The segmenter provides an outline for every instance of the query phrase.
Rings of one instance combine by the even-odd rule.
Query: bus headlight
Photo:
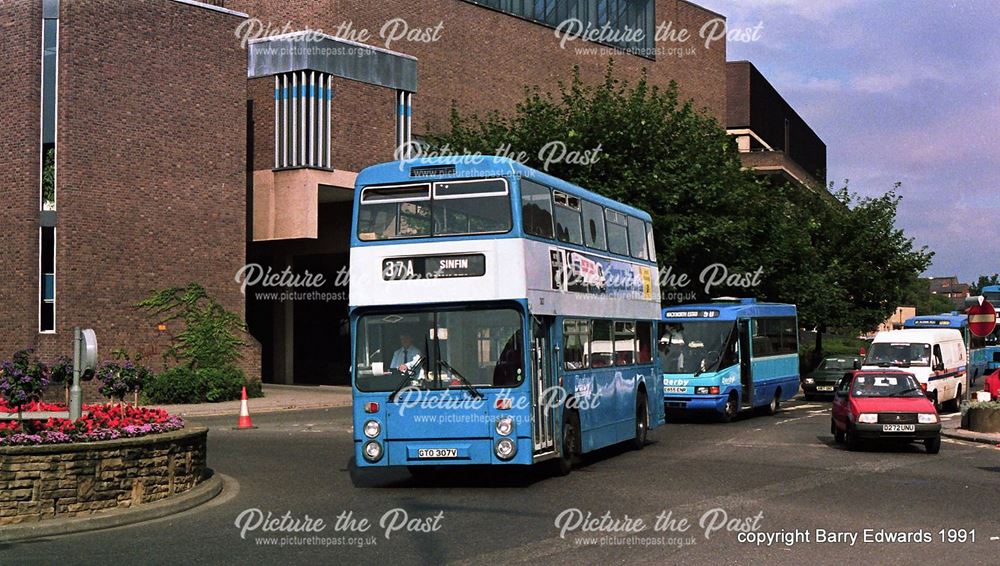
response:
[[[938,422],[938,416],[933,413],[918,413],[918,423],[923,424],[932,424]]]
[[[506,416],[497,420],[495,427],[496,433],[502,436],[506,436],[510,435],[513,430],[514,425],[512,417]]]
[[[863,423],[872,424],[877,423],[877,414],[873,413],[862,413],[858,415],[857,423]]]
[[[369,438],[373,439],[379,435],[381,431],[381,426],[377,421],[373,420],[369,420],[364,424],[363,431],[364,435]]]
[[[370,462],[377,462],[382,456],[383,450],[380,444],[375,441],[368,441],[363,448],[363,455],[365,459]]]
[[[498,458],[502,460],[508,460],[514,457],[516,453],[516,444],[509,438],[502,438],[495,444],[495,452]]]

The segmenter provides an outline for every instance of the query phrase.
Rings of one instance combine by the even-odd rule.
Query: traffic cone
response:
[[[245,385],[242,390],[240,413],[236,430],[250,429],[258,428],[252,424],[248,409],[248,400]]]

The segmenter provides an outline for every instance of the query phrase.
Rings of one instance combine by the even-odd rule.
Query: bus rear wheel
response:
[[[564,413],[562,429],[561,449],[561,453],[557,461],[557,471],[559,475],[565,476],[571,472],[579,454],[579,439],[580,430],[579,417],[576,411],[568,410]]]
[[[781,398],[781,394],[780,390],[776,390],[774,396],[771,400],[769,404],[765,408],[765,413],[768,415],[775,415],[779,411],[780,407]]]
[[[644,392],[641,392],[638,397],[636,405],[636,417],[635,436],[632,443],[634,450],[642,450],[646,443],[648,430],[649,417],[647,400]]]

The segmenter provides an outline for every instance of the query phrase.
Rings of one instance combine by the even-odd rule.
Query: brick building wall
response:
[[[453,103],[464,113],[509,112],[523,99],[525,86],[537,85],[554,92],[559,81],[566,81],[574,65],[579,65],[583,80],[592,83],[602,81],[611,54],[577,53],[574,48],[594,48],[600,45],[580,40],[568,42],[563,50],[552,28],[459,0],[426,0],[410,1],[324,0],[293,2],[278,0],[226,0],[225,7],[248,13],[273,34],[288,26],[291,31],[310,29],[335,35],[341,23],[349,22],[353,30],[368,30],[373,37],[366,43],[386,47],[378,32],[392,19],[402,17],[410,28],[429,28],[442,24],[439,41],[429,43],[396,40],[389,48],[418,58],[418,91],[414,98],[413,132],[417,135],[446,128]],[[675,79],[683,99],[693,99],[698,108],[705,108],[724,125],[725,113],[725,41],[715,41],[707,50],[698,33],[704,23],[720,16],[683,0],[657,0],[655,14],[656,24],[670,22],[674,30],[687,29],[692,37],[685,43],[659,42],[656,47],[666,50],[680,45],[694,49],[695,53],[683,56],[662,54],[653,60],[622,52],[613,55],[620,76],[635,79],[646,68],[652,83],[663,86]],[[334,99],[352,115],[367,111],[368,98],[350,98],[346,92]]]
[[[6,281],[0,286],[9,332],[0,332],[0,354],[25,346],[36,346],[44,358],[70,353],[73,326],[93,326],[105,359],[118,346],[145,353],[147,361],[158,368],[167,339],[144,314],[131,307],[154,289],[200,282],[229,309],[243,314],[243,298],[232,277],[244,262],[246,223],[246,56],[232,32],[240,17],[168,0],[146,0],[140,4],[121,0],[93,0],[86,2],[63,1],[60,11],[57,186],[56,334],[37,334],[38,267],[37,248],[38,124],[41,14],[36,2],[16,2],[15,14],[4,2],[3,24],[7,40],[30,46],[26,56],[2,62],[13,91],[26,99],[9,108],[6,94],[2,118],[6,131],[19,132],[15,138],[5,137],[5,155],[17,156],[16,166],[4,166],[4,214],[14,214],[24,238],[13,238],[15,258],[3,253]],[[250,350],[245,361],[248,370],[259,376],[259,355]],[[22,269],[15,281],[6,275],[14,269]]]
[[[5,81],[0,109],[0,153],[3,157],[3,173],[0,177],[0,234],[3,238],[0,250],[0,356],[9,356],[14,349],[35,345],[38,327],[39,262],[38,257],[39,239],[38,216],[40,198],[39,193],[41,44],[41,2],[2,2],[0,6],[0,31],[6,43],[5,55],[0,58],[0,74]]]

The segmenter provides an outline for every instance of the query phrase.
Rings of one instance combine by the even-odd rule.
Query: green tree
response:
[[[173,321],[181,321],[184,327],[173,336],[171,347],[164,353],[164,359],[171,357],[193,369],[206,368],[228,368],[241,358],[240,349],[247,345],[240,337],[247,330],[242,320],[237,314],[227,310],[196,283],[191,283],[185,287],[175,287],[153,292],[148,298],[138,303],[137,307],[144,310],[163,324]]]
[[[915,246],[895,224],[899,186],[879,197],[860,197],[845,186],[833,194],[839,205],[799,187],[772,185],[742,168],[733,140],[712,116],[679,99],[676,83],[664,89],[649,85],[644,75],[635,84],[616,79],[610,63],[602,84],[584,85],[576,68],[569,83],[552,95],[527,87],[524,99],[510,115],[464,116],[453,108],[449,130],[428,137],[432,150],[444,153],[507,154],[527,165],[648,211],[653,217],[659,264],[674,274],[686,274],[694,281],[682,290],[695,292],[696,300],[733,293],[798,304],[801,324],[808,328],[865,330],[882,322],[902,300],[912,278],[928,267],[932,253]],[[732,273],[764,272],[758,288],[740,284],[706,289],[697,279],[711,265],[723,265]],[[543,150],[555,141],[565,144],[565,151],[583,154],[599,149],[597,161],[546,163]]]
[[[995,273],[989,276],[985,275],[979,276],[977,282],[970,286],[970,294],[974,296],[977,295],[981,295],[984,287],[995,285],[1000,285],[1000,274]]]
[[[929,289],[928,281],[925,277],[915,276],[911,280],[907,287],[906,295],[901,304],[902,305],[915,307],[917,315],[929,315],[938,314],[951,311],[955,308],[951,300],[945,296],[931,293]]]

